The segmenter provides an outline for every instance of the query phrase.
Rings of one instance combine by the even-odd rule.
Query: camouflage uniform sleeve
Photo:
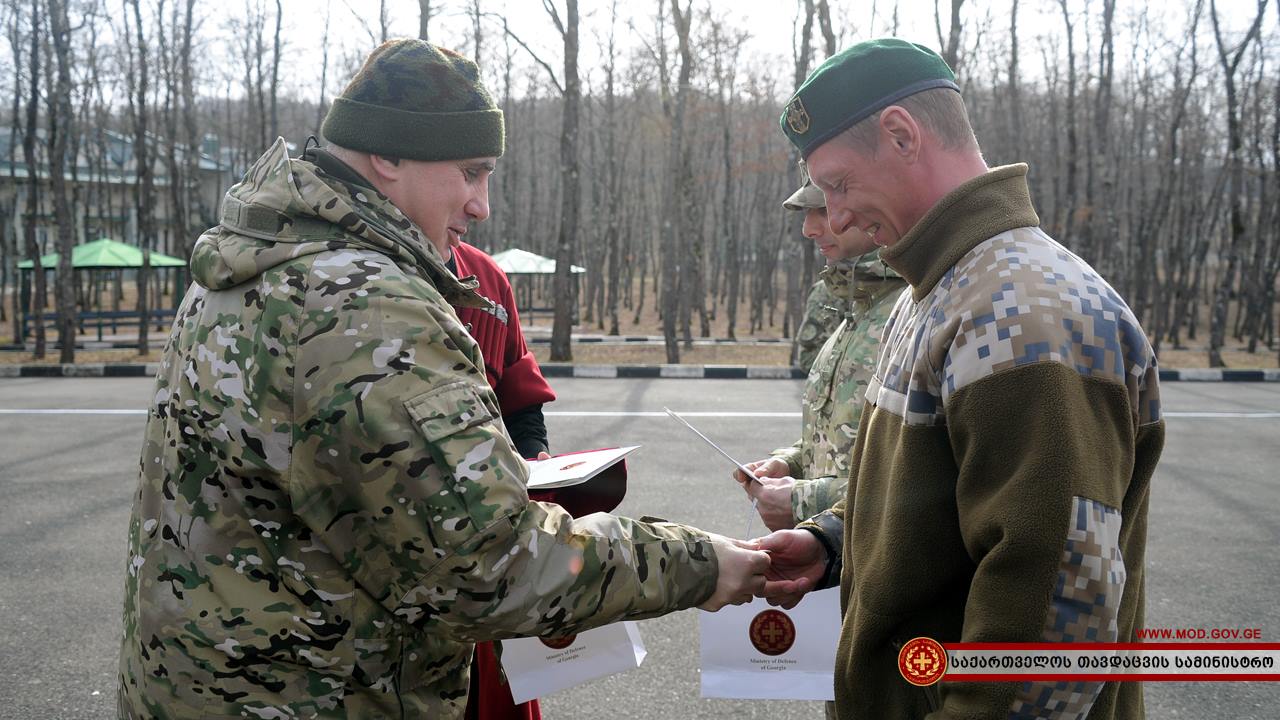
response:
[[[378,282],[326,282],[308,292],[299,343],[294,395],[297,423],[289,483],[296,512],[350,572],[359,587],[406,622],[442,627],[459,640],[480,640],[522,635],[565,634],[627,618],[642,618],[697,605],[713,593],[718,567],[709,539],[698,530],[674,524],[649,524],[603,514],[574,519],[558,506],[527,500],[527,469],[504,431],[496,398],[487,385],[477,349],[435,288],[415,278],[395,277],[396,267],[385,264],[366,269]]]
[[[770,452],[770,456],[784,460],[787,464],[789,474],[793,477],[798,477],[804,474],[803,460],[804,448],[804,440],[802,439],[797,441],[790,446],[778,448]]]
[[[847,486],[847,478],[830,476],[815,478],[797,478],[793,486],[791,495],[794,521],[798,523],[832,507],[836,501],[844,497],[844,491]]]

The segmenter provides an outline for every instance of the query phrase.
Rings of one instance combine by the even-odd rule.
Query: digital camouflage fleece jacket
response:
[[[195,282],[182,303],[164,353],[149,414],[130,529],[118,693],[120,717],[213,718],[459,718],[465,706],[473,641],[524,635],[564,635],[627,618],[642,618],[696,605],[712,594],[718,567],[707,536],[681,525],[642,523],[600,514],[575,520],[557,506],[527,500],[527,470],[507,437],[477,349],[449,305],[484,302],[447,272],[429,241],[386,198],[326,176],[309,162],[289,158],[280,139],[224,198],[220,224],[200,237],[190,261]]]

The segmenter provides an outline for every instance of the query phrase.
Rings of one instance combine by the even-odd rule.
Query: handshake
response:
[[[824,574],[828,560],[826,550],[813,534],[807,530],[783,529],[753,540],[743,541],[716,535],[711,536],[719,567],[715,592],[700,605],[700,609],[714,612],[728,605],[744,604],[756,597],[766,598],[770,604],[793,608],[807,592],[816,588]]]
[[[726,605],[750,602],[753,597],[766,598],[770,604],[790,609],[800,601],[804,594],[816,588],[824,576],[829,559],[826,549],[810,531],[792,529],[794,522],[791,516],[791,486],[794,480],[787,476],[787,464],[773,457],[741,466],[752,471],[752,478],[737,470],[734,476],[747,494],[759,503],[758,509],[767,526],[775,532],[761,538],[743,541],[712,535],[719,567],[716,590],[699,608],[715,612]]]

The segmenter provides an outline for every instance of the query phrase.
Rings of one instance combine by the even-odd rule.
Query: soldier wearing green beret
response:
[[[470,60],[418,40],[395,40],[375,49],[330,110],[322,129],[333,149],[290,159],[279,139],[224,196],[220,224],[201,235],[191,258],[193,279],[163,353],[147,424],[131,521],[117,698],[121,718],[461,718],[466,704],[473,642],[518,636],[563,635],[628,618],[644,618],[694,606],[710,609],[745,601],[763,586],[768,556],[684,525],[640,522],[600,513],[576,520],[556,505],[528,501],[528,471],[506,433],[478,348],[450,307],[484,306],[471,277],[460,281],[447,270],[436,244],[453,241],[488,215],[487,182],[504,147],[503,119]]]
[[[1143,571],[1150,483],[1164,437],[1155,355],[1126,302],[1089,265],[1044,233],[1031,203],[1024,165],[987,168],[951,71],[935,52],[900,39],[863,42],[827,59],[797,90],[780,117],[781,129],[806,160],[812,180],[825,194],[832,232],[861,229],[881,247],[880,259],[911,283],[889,317],[871,383],[866,390],[845,498],[831,509],[758,542],[773,558],[765,596],[788,607],[810,588],[840,585],[844,623],[837,654],[835,701],[839,718],[911,718],[1138,718],[1144,715],[1141,684],[1096,681],[946,682],[923,637],[939,642],[1132,642],[1144,615]]]
[[[826,291],[842,307],[839,325],[818,352],[806,382],[802,399],[802,427],[800,439],[790,446],[774,450],[770,458],[746,464],[760,482],[747,482],[741,471],[735,474],[747,493],[758,500],[757,507],[765,525],[772,530],[786,529],[830,507],[843,497],[849,474],[849,459],[856,437],[862,405],[860,401],[869,383],[887,318],[907,283],[879,260],[877,249],[870,237],[855,227],[837,236],[829,228],[824,194],[806,177],[803,186],[784,202],[784,208],[804,213],[803,232],[829,261],[820,278]]]

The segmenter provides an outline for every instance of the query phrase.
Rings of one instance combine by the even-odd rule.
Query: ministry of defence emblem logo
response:
[[[761,612],[752,620],[749,626],[749,639],[756,650],[763,654],[771,656],[781,655],[789,650],[794,644],[796,637],[796,630],[793,622],[787,614],[779,610],[770,609]]]
[[[568,636],[556,637],[540,637],[539,639],[545,646],[554,650],[561,650],[570,646],[576,640],[576,634],[566,635]]]
[[[944,647],[935,640],[925,637],[917,637],[904,644],[898,656],[898,665],[902,677],[913,685],[923,687],[930,686],[940,681],[947,670],[947,657]]]
[[[811,119],[800,97],[797,94],[788,105],[786,113],[786,122],[793,132],[800,134],[806,133],[809,129],[811,124]]]

